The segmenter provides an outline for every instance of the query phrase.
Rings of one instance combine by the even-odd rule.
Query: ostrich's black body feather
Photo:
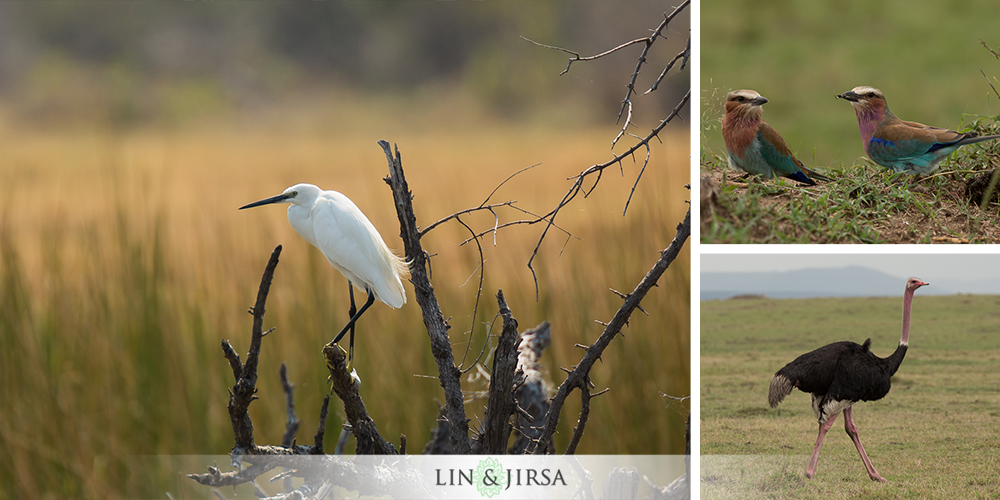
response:
[[[776,407],[795,387],[812,395],[812,406],[819,424],[817,439],[805,471],[805,477],[812,479],[815,475],[820,452],[824,438],[839,414],[843,414],[844,427],[858,452],[870,479],[881,482],[887,481],[875,468],[864,449],[859,436],[859,430],[853,419],[853,405],[859,401],[872,401],[886,397],[891,387],[891,380],[906,354],[910,328],[910,316],[913,294],[916,289],[929,284],[911,276],[907,281],[903,299],[902,329],[898,346],[894,353],[884,359],[876,356],[870,351],[871,341],[870,337],[861,345],[848,341],[836,342],[801,355],[775,373],[770,384],[768,398],[771,408]],[[878,97],[880,91],[864,87],[856,88],[870,91],[866,95]]]
[[[830,415],[825,411],[830,403],[841,402],[850,404],[859,401],[871,401],[883,398],[890,391],[892,375],[898,370],[908,346],[900,344],[892,355],[880,359],[870,351],[871,339],[867,339],[863,345],[848,341],[836,342],[799,356],[776,373],[771,384],[769,402],[773,408],[794,388],[813,394],[814,408],[821,423]]]

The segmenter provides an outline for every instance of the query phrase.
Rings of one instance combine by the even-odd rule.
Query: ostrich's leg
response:
[[[887,482],[886,479],[880,476],[872,464],[863,447],[862,443],[860,442],[858,428],[855,424],[852,417],[852,408],[848,408],[843,411],[844,415],[845,430],[854,443],[868,473],[872,481]]]
[[[832,426],[838,414],[833,414],[823,423],[819,427],[819,431],[816,443],[805,472],[805,476],[810,479],[814,477],[816,470],[820,451],[824,437]]]

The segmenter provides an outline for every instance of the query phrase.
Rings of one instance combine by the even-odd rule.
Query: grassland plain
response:
[[[227,453],[233,444],[226,407],[231,374],[218,342],[227,337],[241,354],[247,352],[251,316],[245,313],[255,295],[263,267],[274,245],[284,244],[264,322],[277,329],[265,339],[258,383],[260,399],[250,408],[259,444],[278,443],[286,421],[277,368],[284,361],[296,386],[299,441],[311,439],[323,395],[328,391],[320,349],[346,319],[347,282],[288,226],[283,208],[239,213],[236,208],[304,180],[351,196],[393,248],[400,248],[390,191],[383,182],[386,158],[374,141],[384,138],[399,145],[421,225],[482,202],[499,183],[519,169],[543,163],[515,178],[493,196],[495,201],[517,200],[520,207],[541,213],[564,196],[568,177],[608,157],[614,127],[511,123],[457,113],[401,119],[407,110],[399,102],[308,103],[310,111],[329,105],[359,117],[391,116],[377,136],[326,123],[321,113],[299,112],[118,132],[113,129],[34,130],[0,119],[0,497],[109,498],[123,495],[130,456]],[[471,328],[472,354],[464,358],[467,367],[481,347],[497,311],[494,294],[501,287],[522,329],[550,320],[554,341],[543,358],[553,383],[561,382],[559,366],[572,366],[581,355],[572,344],[593,342],[621,302],[608,288],[630,291],[667,246],[685,212],[689,180],[687,133],[662,137],[626,217],[621,215],[638,166],[625,162],[622,175],[607,175],[589,198],[577,200],[563,211],[558,224],[576,237],[549,236],[537,259],[540,300],[526,265],[541,228],[520,225],[483,239],[487,262],[479,315],[472,320],[479,264],[474,246],[458,246],[468,235],[459,225],[443,225],[424,239],[433,256],[433,282],[447,318],[457,359],[463,359]],[[592,374],[596,386],[612,391],[594,401],[580,453],[683,454],[686,404],[670,404],[660,393],[689,396],[689,253],[686,248],[643,305],[650,315],[635,317]],[[418,452],[429,436],[441,391],[418,308],[411,302],[396,312],[376,304],[359,325],[355,364],[364,382],[365,403],[385,437],[406,434],[410,452]],[[135,496],[160,496],[188,480],[167,469],[133,482]],[[564,413],[556,444],[561,450],[568,441],[580,403],[571,401]],[[326,444],[332,448],[342,418],[332,404]],[[486,387],[472,370],[464,383],[470,395]],[[486,401],[471,398],[467,407],[474,426]],[[474,229],[493,227],[493,216],[467,217]],[[500,211],[501,221],[522,218],[522,214]]]
[[[872,298],[777,300],[768,299],[709,301],[701,303],[701,404],[702,498],[789,499],[867,498],[890,499],[921,498],[997,498],[1000,493],[1000,435],[994,423],[1000,412],[1000,372],[996,371],[1000,358],[999,296],[918,296],[914,299],[910,348],[887,396],[881,401],[856,404],[855,416],[865,448],[879,472],[890,481],[884,484],[870,482],[854,447],[838,422],[825,439],[816,477],[810,481],[802,475],[816,437],[817,426],[808,395],[797,390],[776,409],[767,407],[768,383],[775,372],[798,355],[831,342],[845,340],[860,342],[871,336],[875,354],[886,357],[896,346],[900,329],[900,298]]]

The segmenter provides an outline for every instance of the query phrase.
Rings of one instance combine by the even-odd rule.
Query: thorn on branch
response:
[[[628,296],[612,288],[608,289],[617,295],[624,300],[628,300]],[[641,305],[636,307],[647,316],[649,316],[648,312],[643,309]]]

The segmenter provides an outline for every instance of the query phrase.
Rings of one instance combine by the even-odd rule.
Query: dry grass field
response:
[[[392,248],[401,248],[379,138],[398,144],[421,226],[482,202],[499,183],[521,168],[541,164],[506,183],[493,197],[541,214],[555,206],[571,184],[566,178],[608,157],[615,126],[572,125],[572,120],[510,124],[476,112],[457,112],[462,102],[437,108],[391,100],[301,99],[275,111],[222,116],[193,123],[121,129],[110,126],[24,127],[0,111],[0,379],[0,497],[114,497],[123,495],[131,457],[143,455],[226,454],[233,445],[226,405],[232,374],[218,346],[226,338],[245,356],[249,341],[251,306],[265,262],[274,246],[284,244],[264,325],[277,329],[263,341],[258,400],[250,408],[259,444],[278,444],[286,422],[277,368],[284,361],[295,384],[300,442],[311,439],[327,382],[320,349],[347,318],[347,282],[289,227],[282,207],[237,211],[240,205],[273,195],[300,181],[348,194],[368,216]],[[625,217],[621,212],[639,167],[628,162],[607,174],[588,198],[579,197],[561,213],[558,223],[574,237],[551,233],[537,256],[539,300],[526,264],[542,227],[517,225],[483,239],[484,270],[473,245],[459,246],[469,233],[455,222],[437,228],[423,240],[432,255],[433,283],[449,323],[456,356],[470,366],[495,324],[497,288],[502,288],[522,330],[547,320],[553,323],[554,341],[544,357],[554,388],[582,354],[572,345],[594,341],[621,302],[608,288],[629,292],[671,240],[688,206],[688,133],[662,136]],[[638,314],[591,374],[598,389],[612,390],[595,400],[580,453],[683,454],[686,407],[659,395],[689,396],[689,250],[685,250],[643,304],[649,316]],[[383,435],[395,442],[405,433],[411,454],[420,451],[433,425],[441,390],[412,287],[406,284],[410,302],[398,311],[377,303],[359,323],[355,360],[367,406]],[[181,478],[175,474],[143,479],[134,494],[160,495]],[[580,411],[577,397],[563,415],[556,448],[564,449]],[[478,369],[471,369],[464,382],[470,396],[486,387]],[[332,403],[327,435],[331,449],[343,417]],[[466,406],[474,427],[486,401],[471,397]],[[474,229],[493,227],[489,214],[465,218]],[[486,272],[478,316],[472,317],[480,271]],[[521,212],[498,210],[500,222],[524,218]],[[328,115],[357,117],[354,127]],[[413,111],[435,109],[431,117]]]

